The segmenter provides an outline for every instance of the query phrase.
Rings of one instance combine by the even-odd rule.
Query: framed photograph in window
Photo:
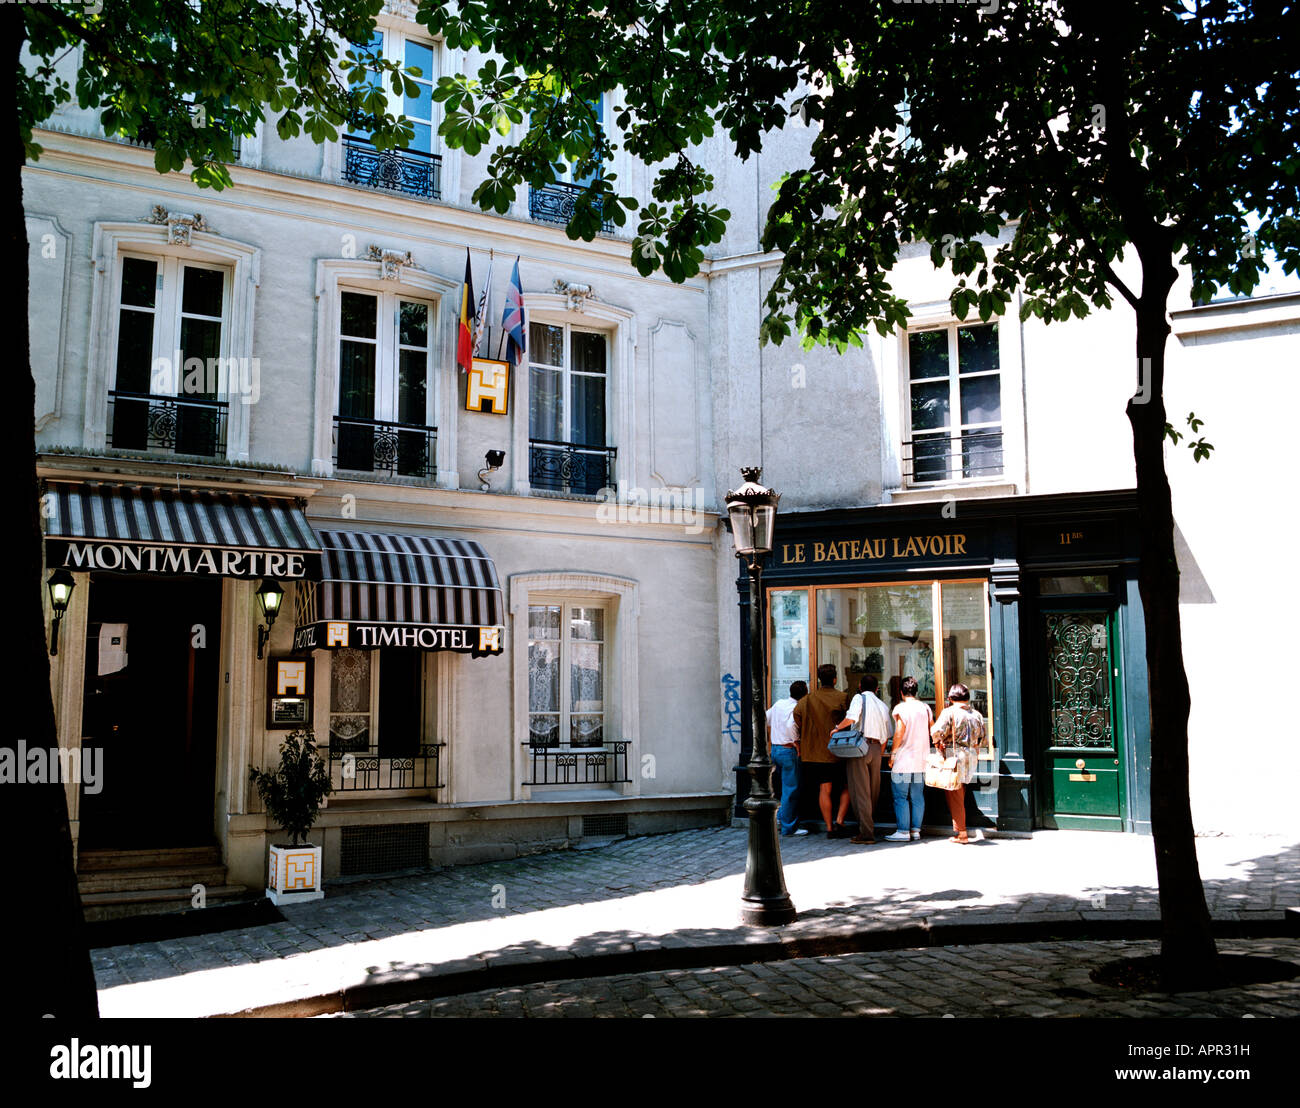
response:
[[[987,673],[986,662],[986,652],[984,647],[968,647],[963,649],[963,670],[966,675],[973,676],[983,676]]]

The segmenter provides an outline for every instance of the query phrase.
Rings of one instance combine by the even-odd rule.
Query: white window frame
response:
[[[251,360],[255,295],[260,277],[260,251],[252,245],[229,240],[209,231],[189,230],[189,245],[172,242],[167,224],[95,223],[92,253],[95,268],[91,296],[91,322],[84,401],[83,441],[88,449],[106,449],[108,392],[115,389],[123,261],[127,256],[155,260],[179,276],[181,265],[223,270],[227,274],[223,290],[222,358]],[[225,459],[235,461],[249,461],[250,411],[257,396],[221,394],[228,403]],[[163,296],[155,301],[154,357],[172,357],[175,349],[159,351],[160,329],[179,340],[179,281],[164,281]],[[169,298],[176,306],[176,314],[169,324],[159,321],[165,310],[161,302]]]
[[[399,266],[397,275],[385,277],[384,262],[359,258],[322,260],[317,263],[318,318],[312,472],[318,476],[333,476],[333,425],[338,406],[341,311],[342,291],[389,293],[395,298],[421,301],[430,304],[429,339],[430,376],[426,392],[427,425],[437,428],[436,456],[437,488],[459,488],[459,475],[456,468],[457,421],[455,381],[445,379],[455,361],[457,313],[461,284],[412,265]],[[394,478],[399,481],[420,479]]]
[[[913,487],[950,483],[980,484],[1001,480],[1006,467],[1004,456],[1002,469],[999,473],[964,477],[961,472],[963,457],[963,437],[967,431],[1003,431],[1004,419],[970,424],[962,422],[961,399],[962,382],[976,378],[997,376],[999,383],[999,411],[1003,412],[1002,397],[1001,349],[999,344],[998,369],[963,375],[959,357],[958,330],[997,326],[1000,339],[1001,319],[992,318],[986,322],[978,320],[956,321],[909,329],[905,337],[903,352],[904,379],[908,403],[907,439],[912,445],[913,476],[907,482]],[[934,384],[941,379],[936,377],[913,381],[910,368],[910,340],[916,334],[943,331],[947,338],[948,427],[947,433],[949,466],[947,477],[936,481],[918,481],[915,477],[917,431],[912,427],[911,391],[914,384]],[[943,438],[939,432],[920,432],[923,440]]]
[[[588,297],[580,310],[570,307],[570,297],[561,293],[526,294],[524,299],[527,321],[554,325],[569,324],[581,330],[603,332],[607,335],[606,388],[606,445],[617,450],[614,471],[619,497],[639,483],[636,468],[640,463],[637,447],[634,387],[637,339],[635,313]],[[528,367],[522,362],[515,373],[512,445],[514,454],[513,491],[521,496],[530,494],[529,459],[531,382]]]
[[[529,637],[528,614],[530,606],[549,605],[600,607],[605,611],[604,654],[604,750],[613,742],[627,742],[627,774],[632,781],[609,786],[610,790],[625,795],[637,795],[640,790],[639,687],[637,648],[639,637],[639,583],[632,579],[606,575],[569,572],[539,572],[509,576],[507,583],[512,627],[508,641],[511,654],[513,701],[513,749],[509,764],[514,765],[513,799],[532,799],[532,786],[526,784],[530,774],[528,652]],[[581,785],[559,786],[542,786],[542,796],[566,789],[593,787]],[[575,747],[576,752],[598,752],[600,747]],[[568,749],[562,716],[561,748]],[[562,704],[566,702],[563,687],[568,673],[562,675]]]
[[[336,332],[341,362],[341,346],[344,341],[372,343],[376,346],[375,379],[375,413],[370,417],[378,421],[398,422],[398,393],[400,382],[399,362],[402,351],[419,348],[403,346],[400,341],[400,302],[420,303],[428,308],[428,320],[426,356],[426,404],[422,420],[426,426],[436,426],[430,420],[434,410],[434,351],[438,304],[434,298],[396,291],[344,284],[339,287],[339,319]],[[342,293],[351,292],[377,298],[376,339],[370,340],[356,336],[343,336],[341,319]],[[340,397],[341,375],[335,375],[335,412],[337,416]]]
[[[944,327],[952,327],[950,343],[955,343],[956,327],[982,324],[978,317],[957,320],[946,300],[909,303],[910,316],[908,328],[879,340],[881,399],[886,428],[881,442],[885,491],[897,499],[911,496],[928,497],[937,490],[978,495],[1010,495],[1027,492],[1023,359],[1023,328],[1014,315],[992,316],[988,323],[998,323],[998,355],[1001,384],[1003,474],[916,483],[903,479],[903,441],[913,441],[910,404],[910,368],[908,358],[908,336],[912,333]],[[950,381],[960,372],[950,347]],[[950,414],[960,420],[960,403],[954,408],[950,392]]]
[[[608,446],[610,435],[609,400],[610,366],[610,336],[608,332],[589,326],[529,319],[529,326],[558,327],[563,333],[561,362],[559,366],[534,360],[530,349],[528,360],[531,394],[531,372],[534,367],[550,372],[558,371],[560,376],[561,413],[563,426],[563,441],[573,443],[572,377],[603,377],[605,393],[605,420],[604,437]],[[572,363],[572,335],[575,330],[587,334],[599,335],[605,343],[605,371],[601,374],[576,371]],[[529,416],[531,440],[531,403]]]
[[[608,735],[609,713],[608,705],[610,656],[609,630],[611,626],[611,615],[605,602],[600,601],[534,597],[529,606],[528,613],[535,607],[558,607],[560,611],[559,636],[558,640],[559,688],[559,704],[556,713],[535,713],[530,702],[529,709],[530,723],[532,714],[558,715],[558,744],[546,749],[582,750],[596,751],[605,748],[606,739],[598,746],[572,746],[572,715],[596,715],[594,712],[574,712],[572,705],[572,681],[573,647],[575,642],[596,644],[603,646],[601,668],[601,702],[602,734]],[[594,609],[603,612],[602,638],[589,640],[574,640],[571,634],[572,613],[577,609]],[[531,646],[531,627],[526,624]]]
[[[383,34],[382,59],[397,62],[404,69],[405,45],[409,39],[432,49],[434,74],[422,76],[419,80],[435,85],[442,75],[457,72],[461,51],[448,48],[444,40],[427,38],[425,28],[384,10],[376,18],[375,31]],[[437,131],[442,121],[442,110],[438,101],[431,101],[430,155],[441,160],[440,194],[437,202],[456,202],[458,198],[460,158],[457,151],[444,150]],[[325,174],[328,179],[342,181],[344,168],[344,138],[347,133],[346,127],[341,130],[339,140],[326,144]],[[384,86],[389,111],[398,116],[403,115],[404,95],[394,92],[389,82],[385,79]],[[345,51],[351,46],[345,42],[340,48]],[[420,198],[407,197],[418,203]]]

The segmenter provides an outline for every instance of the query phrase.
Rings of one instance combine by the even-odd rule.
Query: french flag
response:
[[[510,284],[506,294],[502,320],[502,326],[507,339],[507,358],[512,365],[518,365],[526,353],[526,320],[519,269],[519,256],[514,265]]]

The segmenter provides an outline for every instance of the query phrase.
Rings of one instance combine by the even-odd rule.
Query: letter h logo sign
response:
[[[475,358],[472,362],[466,390],[466,411],[487,412],[493,414],[507,414],[509,386],[509,364],[502,361]]]

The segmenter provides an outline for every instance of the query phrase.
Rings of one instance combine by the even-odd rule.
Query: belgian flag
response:
[[[469,250],[467,246],[465,274],[459,321],[457,353],[457,363],[463,373],[468,373],[472,365],[474,337],[475,303]]]

